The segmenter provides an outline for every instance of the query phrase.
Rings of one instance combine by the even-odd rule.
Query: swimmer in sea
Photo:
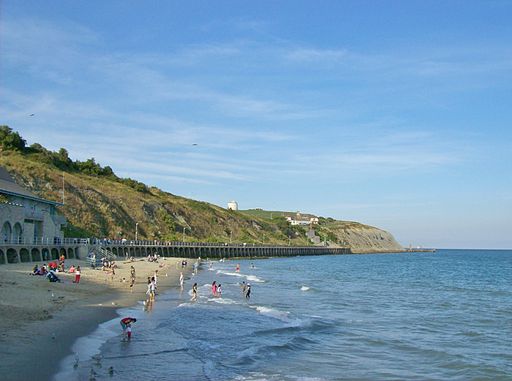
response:
[[[194,283],[193,287],[192,288],[192,296],[191,301],[196,301],[197,299],[197,283]]]
[[[246,299],[250,299],[251,289],[251,288],[250,284],[247,284],[245,294]]]

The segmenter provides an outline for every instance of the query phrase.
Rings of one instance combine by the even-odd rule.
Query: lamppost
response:
[[[135,241],[139,240],[138,239],[138,227],[139,223],[137,221],[136,225],[135,234]]]

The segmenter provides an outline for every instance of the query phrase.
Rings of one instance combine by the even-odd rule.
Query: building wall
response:
[[[62,216],[56,215],[55,206],[37,201],[25,199],[21,197],[7,196],[9,203],[0,203],[0,228],[1,234],[0,238],[2,242],[9,241],[13,241],[19,238],[15,236],[15,225],[21,226],[21,241],[26,242],[32,241],[34,238],[52,241],[56,238],[63,239],[62,225],[65,221]],[[10,233],[6,227],[10,225]]]

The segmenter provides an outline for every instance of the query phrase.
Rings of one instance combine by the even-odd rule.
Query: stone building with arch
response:
[[[9,173],[5,168],[0,167],[0,245],[19,244],[50,243],[56,243],[63,240],[63,234],[62,229],[66,224],[66,219],[57,213],[57,206],[63,204],[57,202],[46,200],[38,197],[17,184]]]

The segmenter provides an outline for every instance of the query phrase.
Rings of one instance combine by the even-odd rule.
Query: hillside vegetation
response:
[[[6,126],[0,126],[0,165],[6,168],[18,183],[42,198],[62,202],[64,189],[64,206],[59,207],[60,213],[64,214],[68,221],[66,237],[101,237],[134,239],[137,222],[139,239],[175,240],[217,242],[294,245],[310,245],[303,227],[289,226],[284,216],[296,214],[294,212],[230,211],[212,204],[183,198],[128,178],[120,178],[107,166],[103,167],[92,158],[83,162],[71,160],[64,148],[54,153],[36,143],[28,147],[24,139]],[[331,245],[351,246],[354,251],[396,251],[402,249],[390,234],[379,229],[356,223],[320,218],[320,224],[314,228],[323,241]]]

